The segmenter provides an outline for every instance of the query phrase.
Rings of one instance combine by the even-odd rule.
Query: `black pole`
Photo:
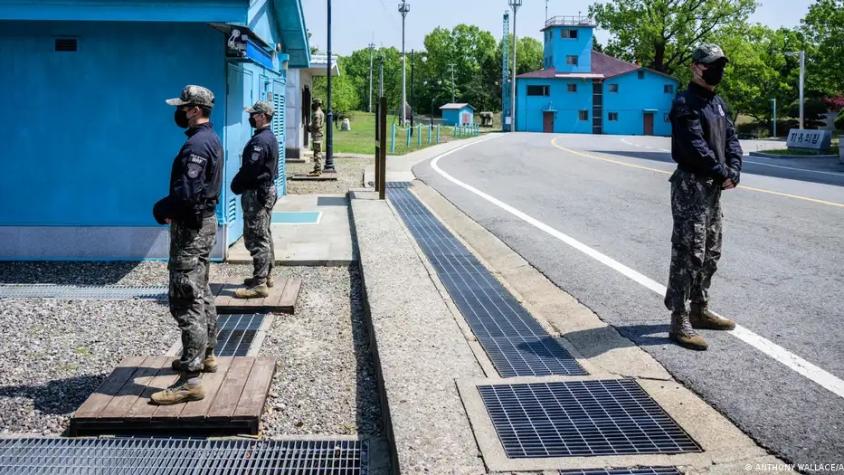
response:
[[[331,35],[332,23],[331,0],[327,0],[327,87],[327,106],[328,110],[326,124],[326,142],[326,158],[323,171],[331,173],[335,172],[333,157],[333,121],[332,90],[332,44]]]

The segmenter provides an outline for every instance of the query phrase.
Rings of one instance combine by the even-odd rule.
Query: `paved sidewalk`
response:
[[[280,199],[274,209],[275,216],[272,231],[277,265],[292,266],[346,266],[355,261],[349,219],[349,207],[346,195],[333,195],[288,195]],[[227,263],[251,263],[252,260],[241,239],[228,249]],[[298,224],[278,223],[279,218],[291,221],[312,221],[312,217],[317,217],[317,223],[309,222]]]

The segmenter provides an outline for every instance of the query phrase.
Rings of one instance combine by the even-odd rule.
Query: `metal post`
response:
[[[547,23],[548,18],[549,0],[546,0],[545,5],[545,19]]]
[[[414,73],[415,57],[414,52],[415,51],[411,50],[410,57],[410,72],[411,70],[410,78],[410,102],[411,107],[410,124],[412,128],[414,125],[414,89]]]
[[[410,9],[410,5],[404,0],[399,4],[399,11],[402,16],[402,94],[400,106],[400,123],[405,126],[405,105],[407,100],[406,81],[406,65],[405,42],[405,32],[406,16]]]
[[[452,103],[456,103],[456,98],[455,94],[456,86],[455,82],[454,69],[456,65],[457,64],[451,63],[450,62],[448,66],[449,66],[451,74],[451,81]]]
[[[517,13],[518,7],[522,5],[522,0],[508,0],[513,10],[513,64],[511,90],[511,117],[510,132],[516,132],[516,86],[517,64]]]
[[[332,77],[331,73],[332,67],[332,46],[331,31],[332,15],[331,11],[332,0],[327,0],[327,97],[327,106],[328,110],[327,115],[326,156],[323,172],[328,173],[336,173],[333,158],[333,121],[332,90]]]
[[[799,83],[799,128],[804,130],[804,90],[805,68],[805,51],[800,50],[799,55],[800,68]]]
[[[772,115],[772,137],[776,137],[777,135],[777,127],[776,123],[777,119],[777,102],[776,98],[771,98],[773,112]]]
[[[369,86],[369,92],[368,97],[369,95],[368,108],[368,112],[372,113],[372,104],[373,82],[374,48],[375,46],[373,42],[369,44],[370,52],[370,63]]]

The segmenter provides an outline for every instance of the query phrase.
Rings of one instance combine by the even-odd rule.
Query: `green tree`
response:
[[[724,81],[717,91],[730,105],[733,118],[740,114],[748,114],[760,122],[769,122],[772,114],[771,99],[776,99],[781,115],[797,97],[797,80],[799,72],[797,59],[786,53],[801,49],[803,42],[802,36],[797,32],[784,28],[775,30],[762,25],[737,25],[722,29],[712,37],[712,41],[720,45],[730,60],[726,68]],[[688,79],[690,75],[688,68],[675,72],[684,79]]]
[[[844,93],[844,0],[818,0],[810,7],[806,16],[801,22],[801,30],[806,36],[811,45],[808,49],[806,84],[808,90],[824,95],[834,95]]]
[[[613,35],[605,49],[608,54],[644,65],[656,70],[670,74],[689,63],[694,46],[709,39],[721,29],[746,23],[747,18],[755,10],[756,0],[611,0],[604,3],[597,3],[589,7],[590,14],[601,28],[608,30]]]

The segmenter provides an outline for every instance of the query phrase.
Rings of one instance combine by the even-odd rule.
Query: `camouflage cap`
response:
[[[312,106],[322,106],[323,104],[321,99],[317,98],[316,98],[312,100]]]
[[[195,85],[187,85],[181,92],[180,97],[176,98],[167,99],[166,103],[171,106],[192,105],[211,107],[214,107],[214,94],[208,89],[204,87]]]
[[[720,60],[725,62],[729,61],[719,46],[715,44],[700,44],[694,51],[692,55],[692,62],[697,63],[710,64]]]
[[[272,104],[268,101],[257,101],[252,107],[248,107],[244,109],[247,113],[251,114],[256,113],[262,113],[270,116],[274,116],[274,108]]]

